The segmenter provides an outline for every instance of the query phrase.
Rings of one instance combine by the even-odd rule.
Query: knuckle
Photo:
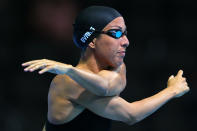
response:
[[[42,59],[44,61],[47,59]]]

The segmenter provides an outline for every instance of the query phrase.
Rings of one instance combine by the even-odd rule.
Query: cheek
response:
[[[105,55],[104,53],[105,57],[106,58],[107,58],[109,63],[111,64],[109,65],[115,66],[120,65],[118,64],[122,63],[122,58],[119,57],[118,52],[117,54],[118,48],[115,46],[110,46],[109,48],[109,46],[105,48],[106,50],[105,51]]]
[[[101,47],[104,47],[102,49],[102,53],[107,57],[110,59],[114,59],[115,56],[117,51],[117,47],[114,45],[110,43],[107,43]]]
[[[112,38],[108,37],[109,38],[106,38],[101,41],[100,41],[99,45],[100,43],[100,48],[104,51],[106,51],[104,53],[110,54],[114,54],[117,50],[118,49],[118,45],[117,41]]]
[[[111,63],[115,62],[117,58],[116,59],[117,55],[117,52],[119,48],[119,46],[118,41],[108,36],[103,35],[97,42],[96,45],[97,54],[101,57],[107,61]]]

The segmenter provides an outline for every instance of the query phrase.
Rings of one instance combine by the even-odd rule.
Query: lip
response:
[[[122,56],[124,57],[126,52],[127,51],[119,51],[118,53]]]

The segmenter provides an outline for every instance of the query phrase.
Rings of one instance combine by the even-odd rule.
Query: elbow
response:
[[[129,126],[136,124],[134,123],[138,123],[133,121],[132,122],[130,121],[128,122],[124,122],[128,125],[131,125]]]
[[[129,125],[133,125],[139,122],[140,121],[137,117],[133,116],[130,116],[127,121],[124,122]]]
[[[108,96],[109,95],[108,92],[109,92],[108,89],[104,88],[102,88],[102,89],[94,93],[98,96]]]
[[[53,124],[57,125],[62,123],[62,118],[58,116],[50,116],[52,117],[48,117],[49,122]]]
[[[48,119],[50,123],[51,121],[51,123],[56,125],[61,124],[64,122],[65,122],[65,118],[67,118],[62,114],[48,114]]]
[[[100,85],[100,87],[98,91],[96,91],[96,95],[101,96],[109,96],[110,95],[109,92],[109,82],[106,81],[101,84],[103,85]]]

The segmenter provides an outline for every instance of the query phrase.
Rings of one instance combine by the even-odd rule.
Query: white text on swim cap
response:
[[[82,38],[80,39],[84,44],[87,40],[95,30],[96,29],[91,26],[89,30],[91,30],[87,32],[82,36],[84,37],[80,37]]]

